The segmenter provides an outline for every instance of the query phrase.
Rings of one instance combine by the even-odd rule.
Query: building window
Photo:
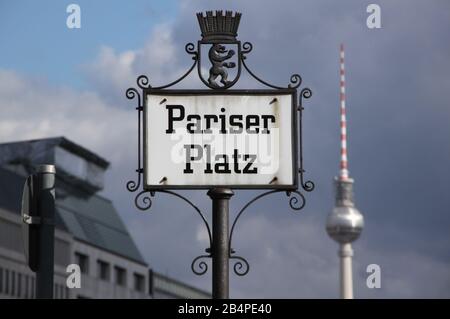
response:
[[[148,275],[148,290],[149,294],[153,296],[154,291],[153,290],[154,285],[153,280],[153,271],[150,269],[149,268]]]
[[[134,289],[139,292],[144,292],[145,287],[144,281],[145,283],[145,279],[144,276],[140,274],[134,273]]]
[[[17,297],[19,297],[20,299],[22,292],[22,274],[20,273],[18,273],[17,281],[18,281],[17,293]]]
[[[3,268],[0,268],[0,293],[3,293]]]
[[[76,263],[79,265],[81,273],[88,274],[89,270],[89,258],[87,255],[80,253],[76,252],[75,255]]]
[[[15,294],[15,285],[16,287],[15,283],[16,275],[14,271],[11,271],[11,296],[14,296]]]
[[[5,294],[9,294],[9,270],[5,270]]]
[[[25,294],[24,298],[27,299],[29,298],[29,277],[28,275],[24,275],[25,284],[25,288],[24,290]]]
[[[118,285],[122,286],[126,286],[126,270],[123,268],[116,266],[115,267],[115,283]]]
[[[31,298],[33,299],[35,296],[35,277],[33,277],[35,276],[31,277]]]
[[[98,273],[98,277],[103,280],[108,281],[110,280],[110,264],[104,261],[100,260],[97,261]]]

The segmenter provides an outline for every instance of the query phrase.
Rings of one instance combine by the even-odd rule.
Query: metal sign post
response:
[[[308,193],[314,189],[314,183],[303,179],[304,173],[302,147],[302,124],[303,100],[312,96],[310,88],[302,88],[298,93],[302,80],[299,74],[293,74],[287,86],[283,87],[271,84],[257,77],[245,62],[253,47],[250,42],[241,43],[236,37],[241,15],[230,11],[208,11],[197,15],[202,37],[197,43],[197,48],[192,42],[186,45],[185,50],[192,58],[193,64],[184,75],[169,84],[156,87],[151,85],[147,76],[142,75],[137,78],[137,88],[129,88],[126,92],[127,99],[137,99],[138,135],[137,179],[127,182],[128,191],[137,193],[134,200],[137,209],[148,210],[156,193],[169,194],[183,200],[195,210],[204,224],[209,237],[209,246],[204,254],[195,258],[190,266],[196,275],[204,275],[208,269],[207,258],[212,258],[213,298],[225,299],[229,297],[229,261],[235,262],[232,269],[239,276],[247,275],[250,267],[246,259],[235,254],[231,246],[234,231],[240,216],[256,201],[271,194],[283,192],[289,197],[289,206],[296,211],[301,210],[305,204],[305,198],[299,187]],[[184,196],[173,190],[205,189],[212,200],[212,232],[206,217],[197,206]],[[240,210],[229,228],[229,201],[236,189],[267,190],[251,200]],[[197,69],[199,79],[209,89],[171,89]],[[231,89],[238,81],[243,70],[264,89]]]
[[[213,233],[212,248],[213,264],[212,271],[213,281],[212,294],[214,299],[229,299],[229,262],[228,258],[230,254],[228,245],[229,235],[229,200],[234,194],[232,190],[227,188],[215,188],[208,191],[208,195],[212,200],[212,217]]]
[[[54,218],[55,212],[54,208],[55,196],[55,175],[56,173],[54,165],[39,165],[36,169],[36,174],[29,176],[26,181],[22,199],[22,212],[25,253],[31,270],[36,272],[36,297],[39,299],[49,299],[53,298],[54,269]]]

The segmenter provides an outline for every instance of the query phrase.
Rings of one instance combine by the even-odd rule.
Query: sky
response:
[[[190,271],[191,260],[207,248],[206,234],[200,220],[188,206],[165,194],[156,193],[151,210],[142,213],[134,207],[134,195],[125,190],[126,181],[135,178],[137,137],[135,102],[125,99],[125,90],[135,85],[137,75],[146,74],[153,85],[165,84],[179,77],[191,64],[191,57],[184,52],[184,44],[201,39],[195,12],[222,9],[243,12],[237,38],[254,44],[246,62],[261,77],[271,83],[287,86],[291,73],[301,73],[303,85],[312,88],[313,96],[305,105],[303,130],[305,177],[314,181],[316,189],[306,195],[306,206],[298,213],[293,212],[285,195],[277,193],[256,203],[239,220],[232,248],[250,262],[250,271],[244,278],[230,274],[230,296],[237,298],[338,298],[338,246],[325,233],[325,221],[334,204],[333,178],[339,171],[339,43],[345,43],[349,170],[355,181],[355,202],[365,219],[365,227],[359,240],[354,243],[353,265],[355,298],[450,298],[450,292],[450,110],[450,45],[448,41],[450,26],[450,3],[445,0],[419,1],[344,0],[339,2],[322,0],[244,1],[189,0],[169,1],[3,1],[0,6],[0,142],[64,135],[111,161],[103,196],[111,198],[144,256],[153,269],[210,291],[211,271],[199,278]],[[231,218],[258,192],[237,190],[231,201]],[[194,201],[210,220],[210,203],[205,191],[184,191],[185,195]],[[66,8],[72,2],[81,7],[81,29],[68,29]],[[381,7],[381,29],[368,29],[366,8],[372,2]],[[381,289],[368,289],[366,266],[377,263],[381,268]],[[192,76],[183,83],[184,88],[204,88],[199,80]],[[240,81],[243,86],[255,85],[245,73]]]

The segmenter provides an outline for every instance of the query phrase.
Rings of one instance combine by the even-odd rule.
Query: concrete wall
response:
[[[139,264],[119,256],[78,241],[74,241],[73,248],[73,258],[72,262],[75,263],[75,253],[81,253],[89,258],[88,274],[82,274],[81,281],[81,289],[73,289],[77,297],[88,298],[149,298],[148,291],[148,270],[147,266]],[[110,275],[108,280],[99,279],[99,273],[98,260],[109,263]],[[114,271],[116,266],[125,269],[126,273],[126,279],[125,286],[117,285]],[[143,276],[143,284],[142,291],[136,291],[134,288],[134,273]]]
[[[188,299],[210,299],[212,295],[204,291],[188,285],[179,281],[156,272],[152,272],[153,292],[153,298],[158,299],[173,299],[177,298]]]

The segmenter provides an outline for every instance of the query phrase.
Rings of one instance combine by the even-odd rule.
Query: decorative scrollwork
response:
[[[192,43],[187,43],[185,47],[185,50],[188,54],[193,55],[192,59],[197,60],[198,58],[198,53],[195,49],[195,45]]]
[[[235,274],[239,276],[244,276],[249,272],[250,268],[250,266],[247,260],[244,258],[240,256],[234,256],[230,255],[229,258],[231,259],[235,259],[233,269]]]
[[[137,182],[132,180],[128,181],[126,185],[127,190],[131,192],[135,192],[140,186],[141,182],[141,173],[140,175],[139,170],[135,170],[138,172],[138,177]]]
[[[299,169],[300,177],[300,182],[302,187],[305,191],[310,192],[315,188],[315,186],[313,182],[309,180],[305,182],[304,181],[304,173],[305,171],[303,167],[303,157],[302,152],[303,148],[302,135],[303,137],[302,130],[302,119],[303,103],[303,99],[309,99],[312,95],[312,90],[306,87],[307,88],[303,88],[300,92],[299,99],[299,106],[298,108],[300,116],[299,126],[300,126],[300,165]]]
[[[137,107],[138,108],[142,106],[141,101],[141,96],[137,89],[133,88],[128,88],[126,91],[126,97],[131,100],[135,98],[137,95],[138,100]]]
[[[184,73],[181,77],[174,81],[166,85],[155,87],[153,88],[156,89],[164,89],[175,85],[180,82],[189,75],[197,64],[197,60],[195,57],[194,62],[192,65],[185,74]]]
[[[314,190],[315,186],[315,184],[310,180],[309,180],[305,182],[303,182],[303,178],[302,176],[301,181],[302,187],[305,191],[310,192]]]
[[[306,202],[305,199],[304,195],[302,194],[298,191],[287,191],[286,194],[289,198],[290,196],[291,198],[289,200],[289,204],[292,209],[297,211],[302,209],[305,205]],[[292,197],[291,196],[292,194],[293,193],[299,196],[297,198],[295,195]]]
[[[247,58],[246,57],[245,55],[251,52],[253,48],[253,45],[249,42],[245,42],[242,44],[241,57],[243,59]]]
[[[229,249],[231,252],[231,245],[234,232],[237,222],[241,216],[246,210],[246,209],[256,201],[261,198],[274,193],[281,192],[280,190],[270,190],[272,191],[268,191],[257,196],[251,200],[245,205],[243,207],[238,213],[232,225],[229,238]]]
[[[143,190],[136,195],[135,200],[135,204],[137,208],[143,211],[150,209],[152,205],[152,198],[154,195],[154,194],[146,190]]]
[[[302,81],[302,79],[300,75],[298,74],[293,74],[290,78],[290,84],[287,86],[290,88],[297,88],[301,85]]]
[[[159,190],[160,193],[165,193],[170,194],[181,199],[190,205],[195,210],[202,220],[204,224],[208,234],[209,242],[211,248],[212,246],[212,237],[210,227],[206,219],[199,208],[188,199],[185,197],[179,194],[169,190]]]
[[[228,246],[230,253],[230,259],[238,259],[234,266],[234,271],[237,275],[242,276],[246,275],[250,269],[249,264],[245,258],[238,256],[231,256],[234,252],[231,248],[232,241],[234,232],[238,221],[242,215],[247,209],[250,206],[255,202],[260,199],[271,194],[285,192],[284,190],[271,190],[260,194],[248,202],[243,207],[238,213],[232,224],[230,233]],[[297,196],[289,198],[289,204],[292,209],[296,211],[301,210],[305,205],[305,197],[299,191],[295,190],[296,191],[286,191],[287,196],[290,197],[294,192]]]
[[[140,75],[137,79],[137,84],[139,87],[140,88],[144,90],[145,89],[149,88],[150,86],[148,77],[145,75]]]
[[[210,228],[208,223],[206,219],[199,208],[189,200],[185,197],[179,194],[169,190],[158,190],[158,192],[172,195],[181,199],[190,205],[198,214],[201,218],[206,228],[208,235],[210,247],[206,251],[210,251],[212,244],[212,236]],[[155,191],[151,191],[143,190],[136,195],[135,200],[135,204],[137,208],[144,211],[150,209],[152,205],[152,198],[155,194]],[[198,261],[203,258],[207,258],[211,257],[211,254],[207,255],[203,255],[196,257],[193,261],[191,265],[192,271],[197,275],[202,275],[207,272],[208,266],[205,261],[202,261],[197,264]],[[127,188],[130,183],[135,183],[132,181],[127,184]],[[130,187],[135,187],[134,184]]]
[[[262,84],[268,87],[275,89],[282,89],[284,88],[279,86],[273,85],[263,80],[254,74],[249,68],[245,62],[245,61],[244,57],[241,61],[243,66],[250,75],[256,80]]]
[[[283,87],[271,84],[263,80],[254,74],[251,70],[247,65],[245,61],[246,57],[245,54],[246,54],[252,50],[252,46],[249,42],[245,42],[243,45],[243,48],[241,52],[241,62],[246,71],[257,81],[266,86],[275,89],[286,89]],[[302,82],[302,77],[298,74],[293,74],[290,78],[290,84],[286,87],[288,88],[292,88],[296,89],[300,86]],[[248,46],[244,47],[246,45]]]
[[[207,272],[208,268],[208,264],[204,261],[200,261],[201,259],[206,258],[211,258],[211,255],[200,255],[193,260],[191,264],[191,268],[194,273],[195,274],[201,276],[199,275],[203,275]]]
[[[133,192],[137,191],[141,184],[141,113],[143,108],[142,101],[142,97],[138,90],[134,88],[128,88],[126,91],[126,97],[131,100],[137,97],[137,103],[136,110],[138,110],[138,164],[138,168],[135,170],[138,174],[137,181],[131,180],[127,182],[126,187],[128,191]]]
[[[302,107],[303,107],[303,97],[304,99],[308,99],[312,96],[312,92],[309,88],[305,87],[307,88],[303,88],[300,93],[299,106]]]

